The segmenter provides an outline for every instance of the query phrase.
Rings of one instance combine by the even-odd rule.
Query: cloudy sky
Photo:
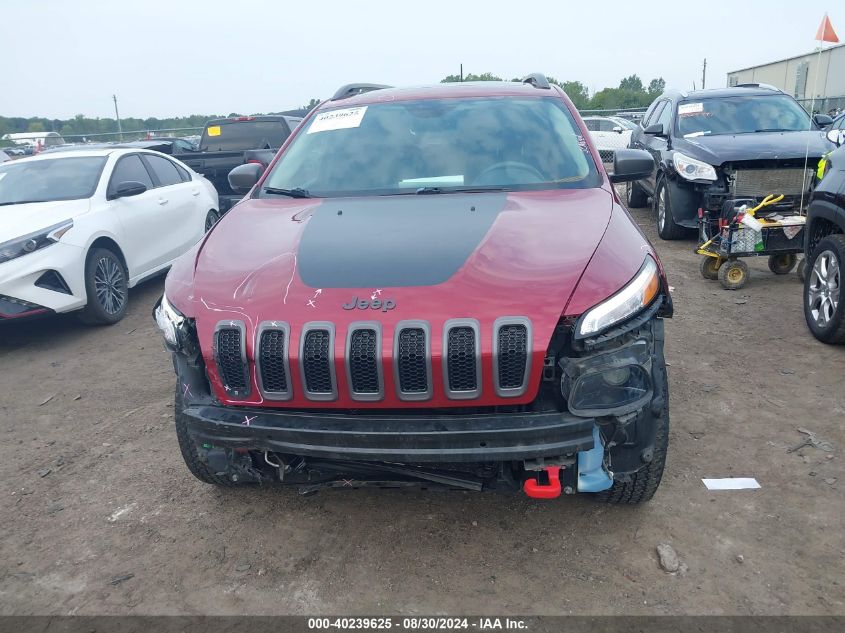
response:
[[[275,0],[0,0],[0,115],[67,118],[81,112],[88,116],[113,116],[111,94],[117,93],[121,115],[135,117],[268,112],[289,109],[329,95],[342,83],[364,81],[402,85],[436,82],[464,65],[464,72],[491,72],[508,78],[539,70],[563,80],[581,80],[593,91],[618,84],[621,77],[636,73],[645,81],[661,75],[670,87],[689,88],[700,83],[702,59],[707,58],[707,87],[725,86],[727,71],[810,51],[816,46],[813,38],[825,8],[845,42],[845,9],[841,1],[809,4],[791,0],[675,1],[451,0],[328,0],[292,3]]]

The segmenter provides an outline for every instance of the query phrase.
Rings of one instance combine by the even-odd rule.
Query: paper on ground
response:
[[[710,490],[728,490],[751,489],[757,489],[762,488],[755,478],[714,478],[712,479],[702,479],[703,483]]]

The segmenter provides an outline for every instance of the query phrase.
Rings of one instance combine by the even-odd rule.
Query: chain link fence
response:
[[[830,97],[814,99],[796,99],[808,113],[814,114],[818,113],[823,114],[827,114],[835,116],[845,111],[845,96],[840,96],[836,97]]]
[[[628,148],[632,132],[642,118],[646,109],[640,109],[592,110],[581,110],[580,113],[605,166],[608,167],[612,165],[616,149]]]

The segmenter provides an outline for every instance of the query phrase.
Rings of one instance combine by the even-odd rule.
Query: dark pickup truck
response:
[[[244,196],[233,191],[229,185],[227,176],[232,169],[244,163],[257,163],[266,167],[272,159],[276,152],[300,122],[301,118],[284,115],[270,115],[266,116],[249,116],[209,120],[203,131],[198,151],[180,154],[179,158],[196,172],[200,173],[214,185],[219,195],[221,214],[227,211]]]

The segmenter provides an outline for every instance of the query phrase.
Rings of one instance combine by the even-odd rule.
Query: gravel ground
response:
[[[655,499],[642,507],[605,507],[580,497],[538,503],[522,496],[424,491],[326,491],[307,499],[288,489],[219,490],[192,479],[181,461],[173,427],[173,373],[149,315],[163,285],[158,279],[132,291],[130,315],[116,326],[91,330],[68,316],[0,328],[0,528],[0,614],[313,614],[317,613],[764,614],[845,614],[845,548],[842,450],[845,445],[845,349],[821,345],[810,336],[803,321],[797,277],[775,277],[762,260],[752,262],[752,282],[744,291],[730,292],[700,278],[693,243],[656,241],[674,291],[676,317],[666,325],[672,423],[667,471]],[[762,489],[709,493],[701,477],[755,476]],[[830,444],[790,450],[808,437],[799,427]],[[633,211],[653,239],[653,220],[648,210]],[[657,546],[668,564],[676,573],[663,571]]]

